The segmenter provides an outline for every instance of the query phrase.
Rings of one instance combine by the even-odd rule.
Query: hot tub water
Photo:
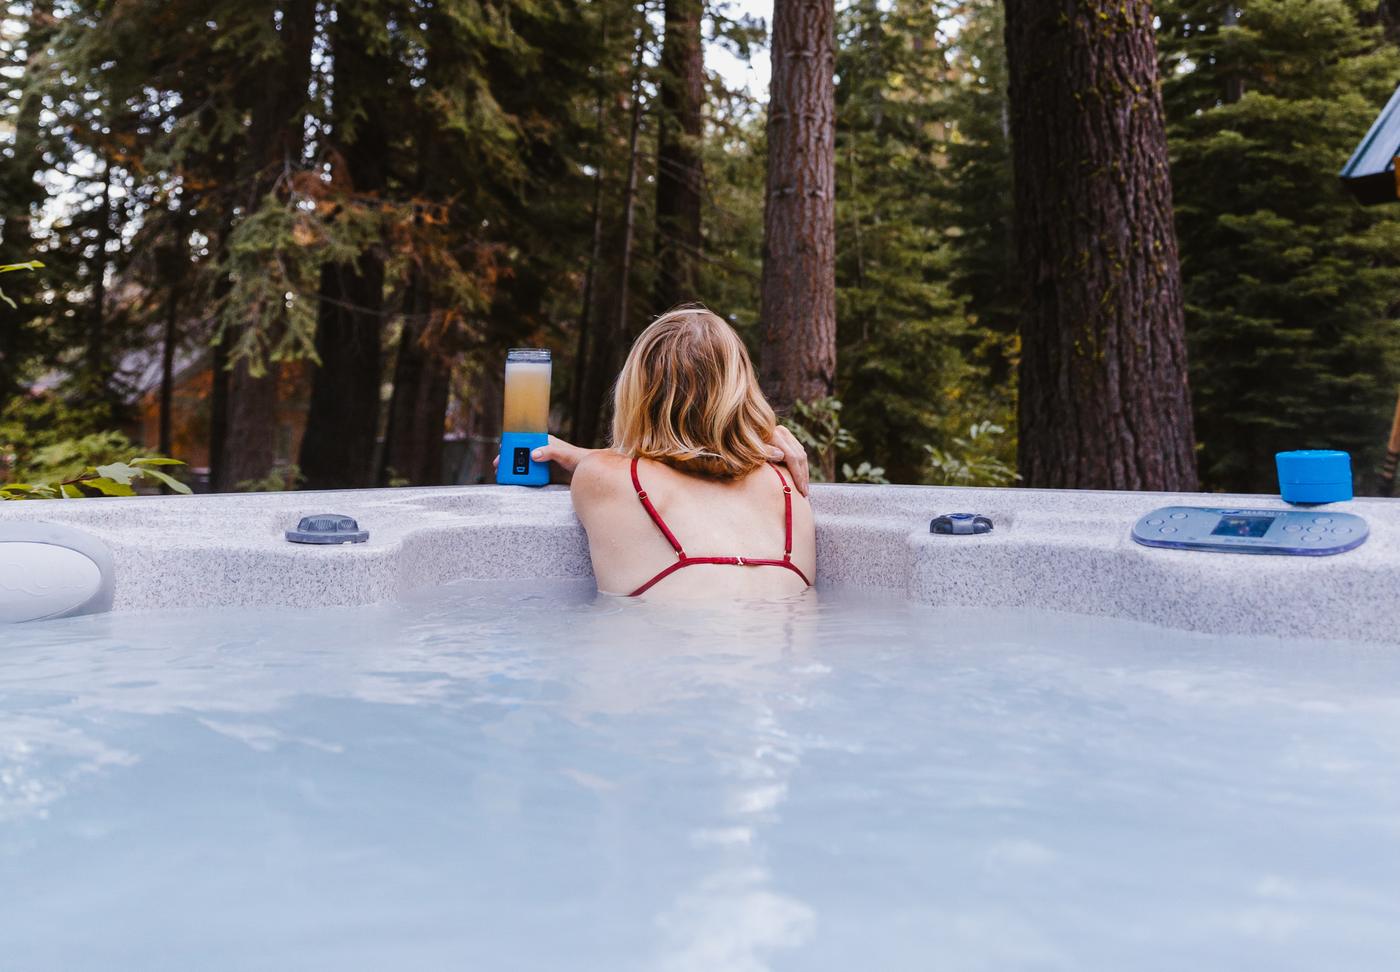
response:
[[[1032,612],[934,609],[823,593],[780,604],[701,609],[594,598],[588,588],[474,584],[432,591],[402,604],[339,610],[239,610],[107,615],[7,629],[0,651],[0,965],[21,969],[742,969],[1384,969],[1400,950],[1400,662],[1380,648],[1182,634],[1138,624]]]

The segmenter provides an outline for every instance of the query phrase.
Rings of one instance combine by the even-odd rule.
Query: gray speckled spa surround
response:
[[[1330,557],[1255,556],[1147,548],[1133,543],[1128,531],[1145,511],[1168,505],[1287,508],[1277,497],[1144,493],[821,485],[812,490],[818,528],[818,586],[874,589],[937,605],[1020,606],[1129,618],[1196,630],[1400,642],[1400,500],[1366,499],[1326,506],[1366,517],[1372,533],[1357,550]],[[117,610],[216,605],[351,605],[389,599],[423,586],[464,579],[589,577],[587,541],[564,488],[480,487],[0,503],[0,521],[46,520],[87,530],[106,541],[115,556]],[[305,515],[321,512],[346,513],[371,532],[365,544],[315,547],[287,543],[283,533]],[[980,536],[929,535],[928,521],[940,512],[983,512],[995,521],[994,533]]]

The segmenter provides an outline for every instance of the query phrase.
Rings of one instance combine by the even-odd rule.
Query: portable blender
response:
[[[497,484],[540,486],[548,484],[550,477],[549,464],[531,459],[532,451],[549,443],[547,432],[552,365],[550,350],[522,348],[508,350],[505,369],[503,429],[497,473]]]

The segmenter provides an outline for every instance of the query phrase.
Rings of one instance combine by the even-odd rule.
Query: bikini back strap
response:
[[[774,464],[772,466],[783,486],[785,509],[785,535],[784,560],[790,560],[792,548],[792,511],[791,488],[778,465]]]
[[[681,559],[685,559],[685,554],[683,548],[662,518],[651,502],[646,492],[641,486],[638,475],[638,460],[635,456],[631,461],[631,477],[634,488],[642,505],[654,523],[670,544]]]

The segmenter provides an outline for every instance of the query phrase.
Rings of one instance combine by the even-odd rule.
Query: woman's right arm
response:
[[[551,482],[565,484],[569,484],[576,468],[585,457],[600,450],[588,449],[576,446],[550,435],[547,445],[535,449],[531,454],[531,458],[537,462],[547,461],[551,463]],[[493,461],[493,470],[499,466],[499,455]]]
[[[551,482],[570,483],[574,472],[578,466],[586,457],[599,450],[589,449],[576,446],[550,434],[548,444],[534,450],[530,457],[537,462],[551,462]]]

